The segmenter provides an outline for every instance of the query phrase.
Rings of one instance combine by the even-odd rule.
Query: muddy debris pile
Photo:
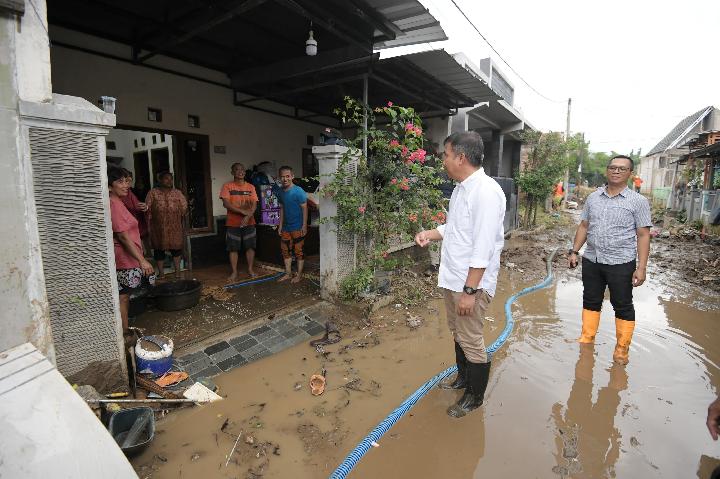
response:
[[[680,281],[697,285],[720,292],[720,246],[711,242],[702,241],[697,237],[691,240],[682,238],[677,236],[666,238],[659,236],[651,243],[650,271],[675,276]]]
[[[557,252],[553,259],[553,270],[567,268],[566,248],[559,246],[548,246],[539,242],[537,243],[527,243],[516,246],[506,246],[501,255],[501,266],[511,271],[520,273],[529,278],[540,278],[545,277],[547,269],[547,259],[557,248]]]

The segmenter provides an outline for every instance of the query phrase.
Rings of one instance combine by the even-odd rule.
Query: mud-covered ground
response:
[[[350,477],[545,477],[549,478],[642,477],[706,477],[719,462],[720,450],[704,428],[706,408],[720,385],[720,351],[716,346],[720,336],[718,280],[701,278],[718,250],[692,239],[654,238],[647,284],[636,290],[637,325],[628,367],[613,366],[611,359],[615,333],[611,305],[605,304],[596,346],[582,349],[573,339],[579,334],[582,287],[579,269],[568,271],[566,257],[573,228],[564,227],[554,230],[515,235],[505,246],[497,293],[487,314],[486,343],[492,342],[505,326],[504,301],[512,294],[545,276],[545,259],[559,247],[553,266],[556,278],[552,286],[519,300],[513,307],[515,327],[507,342],[494,356],[485,406],[462,420],[449,419],[444,410],[458,398],[456,392],[433,389],[366,454]],[[329,314],[343,332],[343,340],[318,351],[304,344],[214,378],[224,399],[215,404],[178,410],[158,422],[154,444],[132,462],[140,477],[327,478],[362,438],[419,386],[454,362],[452,340],[445,327],[443,306],[432,286],[435,277],[408,272],[394,287],[416,284],[408,303],[423,295],[426,299],[411,307],[399,300],[367,316],[365,305],[337,308]],[[309,377],[325,370],[327,388],[321,397],[310,394]]]

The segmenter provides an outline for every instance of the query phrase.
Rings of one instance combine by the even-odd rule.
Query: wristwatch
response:
[[[463,288],[463,291],[465,294],[472,295],[476,294],[478,290],[477,288],[473,288],[469,286],[465,285]]]
[[[568,254],[570,255],[574,254],[576,255],[580,255],[580,252],[572,249],[572,248],[570,249]]]

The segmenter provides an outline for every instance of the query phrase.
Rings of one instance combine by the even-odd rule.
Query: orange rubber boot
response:
[[[595,336],[599,326],[600,318],[600,312],[584,309],[582,311],[582,329],[580,338],[576,341],[580,343],[594,343]]]
[[[635,325],[635,321],[629,321],[617,318],[616,319],[616,335],[617,341],[613,356],[613,360],[620,365],[626,365],[629,361],[629,349]]]

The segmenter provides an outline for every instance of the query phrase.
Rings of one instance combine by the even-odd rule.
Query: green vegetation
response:
[[[517,184],[524,194],[524,203],[525,211],[522,217],[522,223],[524,227],[529,228],[536,226],[538,208],[552,192],[554,187],[563,177],[566,170],[571,166],[573,159],[569,153],[576,151],[582,139],[579,134],[565,141],[560,133],[543,133],[535,131],[526,131],[521,138],[528,148],[528,158],[522,169],[516,177]]]

